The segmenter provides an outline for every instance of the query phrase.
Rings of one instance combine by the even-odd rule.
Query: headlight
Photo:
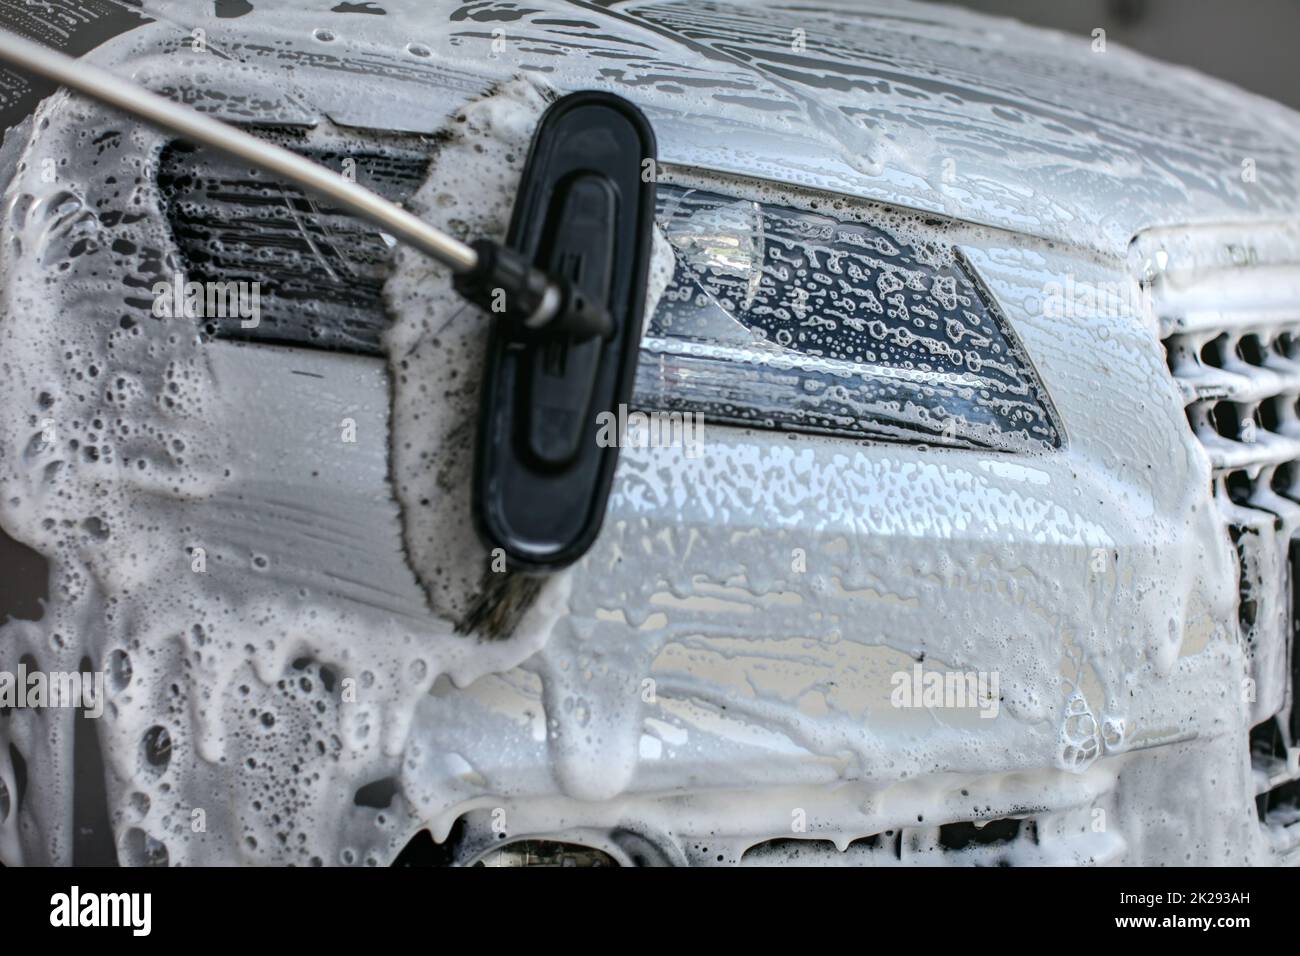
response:
[[[889,229],[844,216],[725,196],[711,191],[661,183],[658,220],[676,255],[675,275],[646,331],[633,401],[639,408],[702,413],[708,421],[746,426],[1010,450],[1037,450],[1060,446],[1060,431],[1038,379],[1018,342],[953,247],[928,234],[923,223]]]

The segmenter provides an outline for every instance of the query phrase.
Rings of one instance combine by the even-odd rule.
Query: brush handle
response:
[[[325,198],[439,261],[457,273],[472,271],[478,264],[478,255],[471,246],[441,232],[395,204],[335,172],[283,148],[257,138],[237,128],[158,95],[109,72],[0,29],[0,59],[117,108],[193,142],[204,144],[276,175]]]

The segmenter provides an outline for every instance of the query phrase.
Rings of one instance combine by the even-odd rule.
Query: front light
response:
[[[872,224],[670,184],[660,184],[658,220],[676,255],[675,275],[647,329],[636,383],[635,404],[640,408],[702,413],[708,421],[744,426],[1021,451],[1060,446],[1060,431],[1036,376],[1021,347],[952,246],[920,232],[905,239]]]

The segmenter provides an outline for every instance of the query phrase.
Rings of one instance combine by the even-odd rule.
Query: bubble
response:
[[[172,744],[170,735],[165,727],[158,725],[153,725],[145,734],[143,740],[143,752],[146,763],[158,772],[165,770],[172,758]]]
[[[165,867],[169,865],[169,853],[165,844],[146,833],[142,828],[134,827],[127,831],[122,842],[124,862],[127,866],[142,867]]]
[[[132,663],[129,655],[125,650],[115,649],[109,654],[108,672],[111,689],[119,692],[123,690],[130,684],[132,677]]]

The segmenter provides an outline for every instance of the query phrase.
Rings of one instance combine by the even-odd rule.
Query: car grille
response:
[[[1274,831],[1297,831],[1283,838],[1290,848],[1300,844],[1300,827],[1288,826],[1297,815],[1289,810],[1279,819],[1274,806],[1293,806],[1295,783],[1300,774],[1293,752],[1300,737],[1300,708],[1295,706],[1296,622],[1296,562],[1300,551],[1300,228],[1287,228],[1260,236],[1215,229],[1214,235],[1162,232],[1143,236],[1135,246],[1159,324],[1170,368],[1184,397],[1188,421],[1210,460],[1214,494],[1238,557],[1239,595],[1237,625],[1250,664],[1252,747],[1261,818]]]

